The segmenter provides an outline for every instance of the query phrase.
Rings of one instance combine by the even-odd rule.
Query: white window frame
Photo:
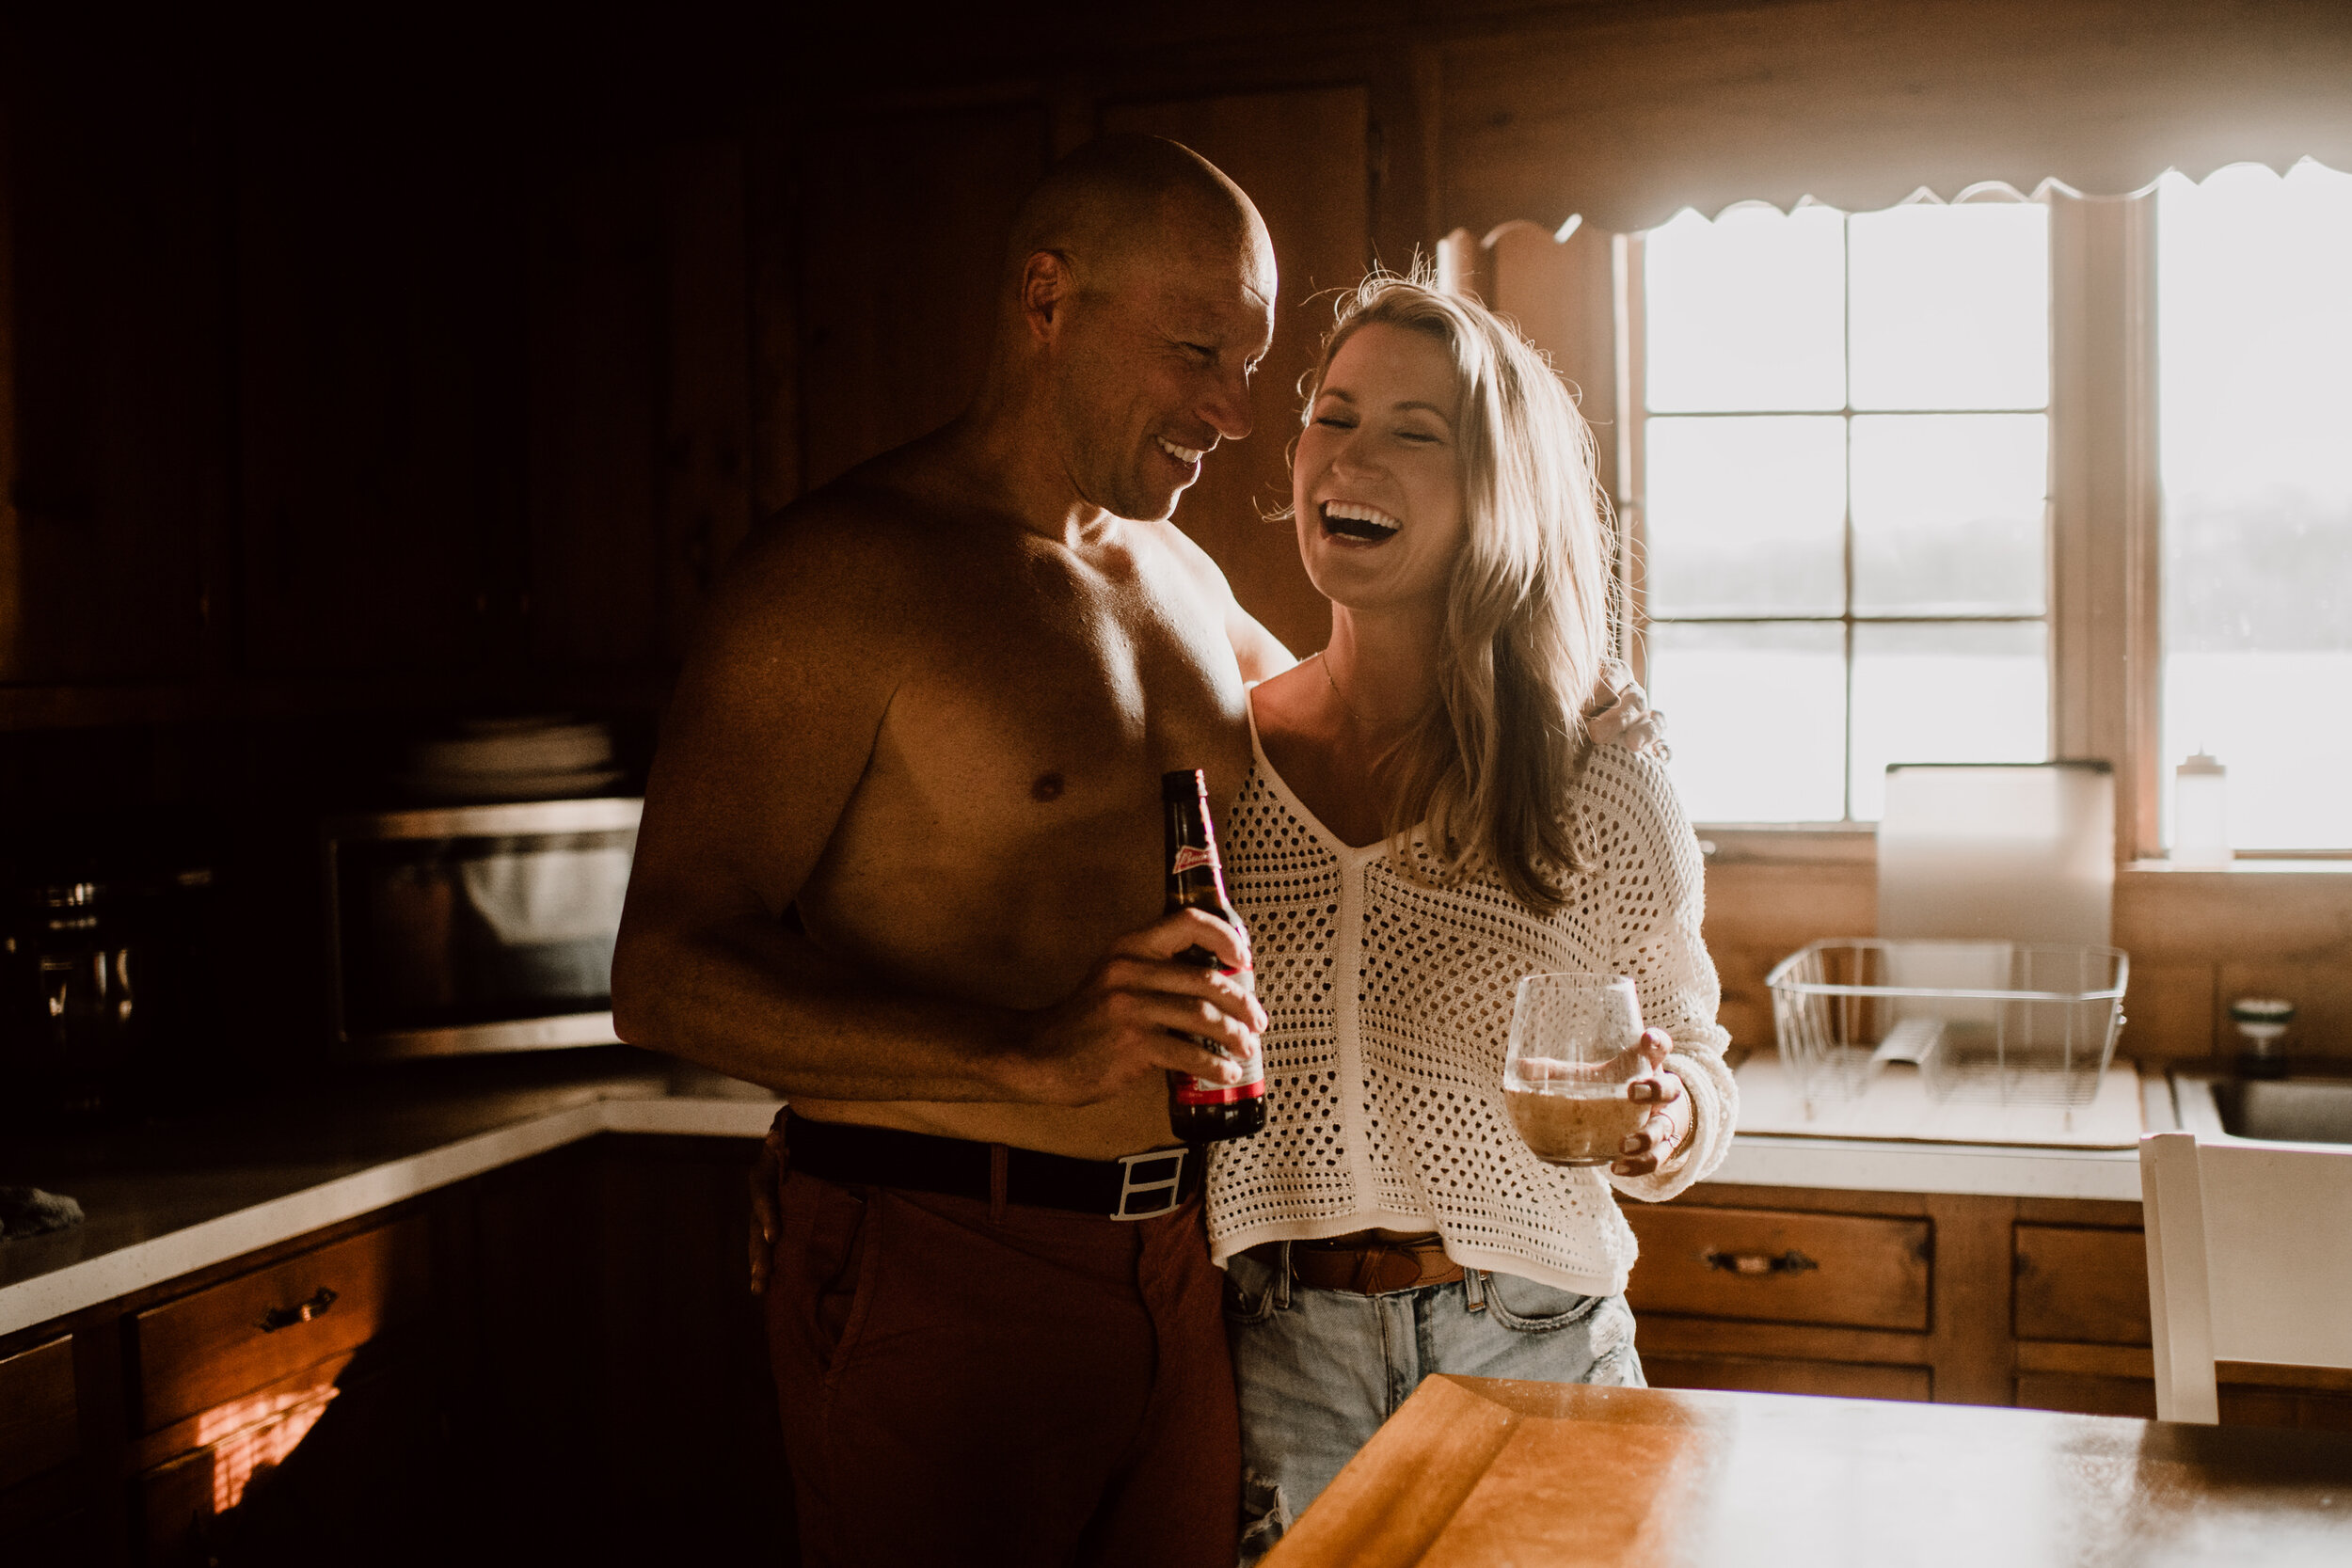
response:
[[[2050,471],[2047,591],[2050,662],[2049,755],[2110,761],[2117,780],[2117,859],[2124,863],[2161,857],[2159,494],[2154,335],[2154,195],[2088,198],[2052,183],[2035,194],[2050,206],[2051,298]],[[1647,615],[1641,565],[1646,516],[1638,484],[1644,470],[1642,235],[1614,235],[1612,252],[1615,362],[1615,500],[1624,540],[1625,657],[1645,679]],[[1704,834],[1754,859],[1869,859],[1876,830],[1869,824],[1702,824]]]

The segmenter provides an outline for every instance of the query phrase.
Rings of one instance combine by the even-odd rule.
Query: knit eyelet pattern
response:
[[[1596,748],[1566,810],[1591,869],[1573,878],[1563,909],[1538,917],[1488,873],[1437,886],[1431,849],[1417,832],[1405,851],[1424,874],[1410,875],[1383,846],[1353,848],[1329,836],[1259,754],[1219,832],[1230,895],[1250,934],[1259,999],[1266,1010],[1267,1126],[1257,1137],[1215,1146],[1208,1192],[1210,1244],[1217,1261],[1263,1241],[1313,1239],[1373,1227],[1438,1230],[1453,1260],[1594,1295],[1622,1291],[1637,1247],[1609,1189],[1655,1201],[1711,1173],[1727,1152],[1738,1101],[1715,1019],[1719,981],[1700,937],[1704,883],[1698,847],[1662,764],[1619,746]],[[1682,1158],[1667,1169],[1639,1180],[1543,1165],[1518,1138],[1502,1100],[1502,1074],[1516,985],[1527,974],[1599,971],[1633,978],[1646,1024],[1665,1029],[1677,1042],[1670,1063],[1692,1098],[1697,1131]]]

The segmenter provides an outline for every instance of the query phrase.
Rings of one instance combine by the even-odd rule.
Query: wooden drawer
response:
[[[1630,1203],[1623,1209],[1642,1245],[1627,1296],[1635,1311],[1683,1314],[1724,1319],[1925,1331],[1929,1326],[1931,1226],[1924,1220]]]
[[[2013,1228],[2013,1332],[2017,1338],[2145,1346],[2152,1341],[2144,1237],[2137,1230],[2018,1223]]]
[[[68,1463],[77,1455],[80,1446],[76,1386],[71,1337],[62,1336],[0,1360],[0,1489]]]
[[[423,1317],[431,1298],[429,1239],[425,1217],[419,1213],[140,1312],[132,1324],[136,1425],[144,1434],[366,1343],[380,1332]]]
[[[1931,1371],[1928,1367],[1811,1361],[1775,1357],[1643,1355],[1645,1381],[1653,1387],[1784,1393],[1831,1397],[1931,1402],[1932,1392]]]

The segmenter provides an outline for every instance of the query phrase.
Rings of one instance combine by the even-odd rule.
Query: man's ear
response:
[[[1030,254],[1024,267],[1021,282],[1022,315],[1032,338],[1041,342],[1050,342],[1064,320],[1076,289],[1067,256],[1057,250],[1040,250]]]

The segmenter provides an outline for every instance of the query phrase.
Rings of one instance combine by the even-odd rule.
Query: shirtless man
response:
[[[1248,376],[1269,342],[1277,271],[1262,221],[1245,195],[1195,153],[1153,137],[1099,140],[1057,166],[1017,219],[984,388],[955,423],[866,465],[789,508],[733,565],[665,719],[612,977],[621,1036],[772,1087],[790,1100],[787,1162],[768,1293],[771,1349],[808,1563],[1229,1564],[1233,1555],[1240,1463],[1216,1275],[1201,1240],[1198,1161],[1120,1162],[1169,1145],[1166,1069],[1231,1084],[1248,1056],[1263,1025],[1242,935],[1198,912],[1162,919],[1160,774],[1203,767],[1216,805],[1228,802],[1250,766],[1244,685],[1293,661],[1237,605],[1216,566],[1167,520],[1210,448],[1248,434]],[[1215,952],[1235,975],[1171,961],[1194,943]]]

